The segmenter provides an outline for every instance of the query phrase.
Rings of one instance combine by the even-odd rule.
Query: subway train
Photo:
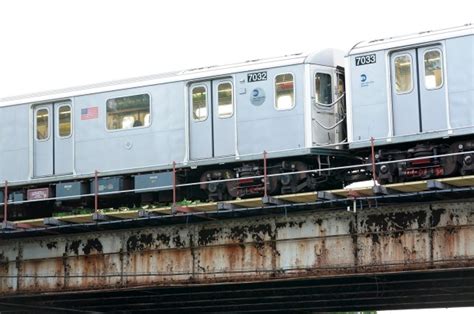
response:
[[[474,169],[474,153],[456,154],[473,150],[474,112],[474,26],[470,25],[358,43],[346,53],[330,48],[310,54],[297,54],[221,66],[199,68],[101,84],[1,99],[0,112],[3,122],[0,126],[0,187],[8,193],[0,193],[0,203],[5,203],[5,197],[19,210],[39,211],[48,202],[59,207],[82,202],[94,193],[101,193],[103,206],[117,206],[126,201],[140,203],[170,201],[173,184],[178,184],[178,198],[221,200],[264,194],[294,193],[333,186],[374,174],[382,183],[471,173]],[[355,171],[344,170],[344,166],[364,164],[372,158],[378,166]]]

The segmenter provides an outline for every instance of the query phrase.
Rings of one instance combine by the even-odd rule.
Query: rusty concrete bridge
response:
[[[408,196],[398,195],[392,200],[388,195],[331,199],[331,193],[319,194],[321,200],[310,202],[275,202],[253,207],[239,208],[228,206],[228,210],[182,213],[161,216],[149,215],[131,219],[109,220],[23,229],[5,230],[0,233],[0,312],[32,311],[50,313],[68,311],[83,312],[260,312],[374,310],[389,309],[474,306],[474,195],[471,188],[462,190],[432,191],[427,194],[412,193]]]

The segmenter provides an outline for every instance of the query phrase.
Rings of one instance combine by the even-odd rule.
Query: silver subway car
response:
[[[202,68],[107,84],[102,84],[18,98],[3,99],[0,105],[0,113],[4,122],[0,127],[0,174],[1,186],[8,179],[11,192],[21,199],[61,196],[73,198],[75,193],[87,193],[93,189],[88,184],[96,170],[105,181],[98,182],[100,192],[137,188],[137,178],[140,187],[161,188],[169,184],[169,176],[160,174],[158,183],[149,178],[156,178],[156,172],[169,172],[174,161],[180,169],[179,182],[220,179],[260,175],[263,152],[267,152],[274,171],[300,170],[320,166],[314,158],[325,158],[329,162],[334,147],[314,149],[319,146],[342,143],[345,139],[343,96],[344,91],[343,54],[334,50],[325,50],[311,55],[294,55],[271,59],[259,60],[219,67]],[[209,189],[208,185],[200,185],[209,197],[218,199],[255,194],[262,191],[261,180],[247,186],[234,183]],[[294,192],[303,189],[304,175],[288,182],[276,182],[268,188],[276,192],[288,185],[287,190]],[[113,177],[121,179],[112,182]]]
[[[365,177],[375,169],[375,176],[383,183],[461,174],[474,173],[474,143],[472,139],[474,124],[474,26],[466,26],[360,43],[353,47],[346,56],[346,77],[342,66],[344,59],[340,52],[330,49],[307,55],[300,54],[216,67],[202,68],[43,94],[0,100],[0,114],[4,122],[0,127],[0,187],[9,181],[9,198],[17,202],[46,199],[75,200],[82,195],[117,193],[110,199],[119,203],[100,204],[114,206],[123,204],[123,199],[134,202],[165,201],[169,199],[173,178],[189,187],[177,191],[180,198],[221,200],[252,195],[290,193],[341,185],[352,177]],[[363,164],[371,159],[382,163],[368,169],[346,171],[337,166]],[[260,177],[268,171],[267,183]],[[172,175],[173,163],[179,171]],[[41,203],[28,202],[27,208]]]
[[[473,143],[462,135],[472,135],[474,124],[474,30],[472,25],[431,32],[425,32],[412,35],[371,41],[358,44],[350,50],[346,59],[346,69],[348,73],[348,136],[350,148],[370,147],[372,137],[379,150],[377,155],[378,161],[384,161],[456,152],[462,150],[472,150]],[[393,181],[395,177],[410,178],[422,178],[432,176],[449,175],[460,169],[462,174],[472,170],[471,161],[472,156],[465,155],[466,161],[455,158],[446,158],[440,161],[427,159],[417,162],[423,166],[411,163],[386,165],[379,168],[379,177],[387,181]]]

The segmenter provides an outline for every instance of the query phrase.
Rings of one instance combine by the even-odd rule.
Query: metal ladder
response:
[[[331,164],[330,157],[329,155],[323,155],[325,156],[319,155],[317,155],[318,167],[319,170],[329,169],[331,168]],[[330,169],[329,171],[321,171],[317,174],[320,176],[329,176],[331,173]]]

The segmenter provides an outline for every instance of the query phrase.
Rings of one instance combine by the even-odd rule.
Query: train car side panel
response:
[[[350,76],[351,100],[352,106],[351,110],[352,132],[352,136],[348,141],[368,141],[372,137],[376,138],[387,137],[390,131],[389,124],[389,113],[387,105],[387,83],[386,58],[384,50],[372,53],[351,56],[349,60],[350,66]]]
[[[0,108],[0,115],[2,119],[0,126],[0,180],[19,181],[28,179],[29,175],[29,140],[30,136],[28,127],[23,127],[30,125],[29,105],[20,105],[18,106],[6,107]]]
[[[183,97],[184,83],[175,83],[162,85],[124,90],[79,97],[75,99],[76,133],[76,167],[78,174],[84,174],[91,173],[95,170],[102,171],[121,171],[127,169],[164,165],[169,165],[172,161],[183,162],[185,153],[184,115],[184,104]],[[107,110],[106,105],[109,100],[109,106],[113,105],[110,100],[134,96],[149,97],[150,103],[149,115],[145,114],[146,124],[138,127],[128,125],[124,129],[114,126],[115,121],[111,121],[111,113],[107,118]],[[85,109],[98,107],[97,117],[90,118],[84,117]],[[124,120],[129,116],[125,116],[118,123],[133,123],[129,120]],[[120,102],[116,105],[120,108]],[[106,126],[108,120],[110,125]]]
[[[258,154],[264,151],[277,151],[281,150],[303,148],[305,144],[304,137],[304,65],[274,68],[266,70],[266,79],[248,82],[248,73],[241,73],[236,76],[237,85],[237,126],[238,150],[241,155],[248,154]]]
[[[449,86],[449,102],[450,106],[449,110],[451,126],[454,130],[454,134],[460,134],[471,133],[474,122],[474,36],[466,36],[457,38],[446,40],[446,56],[448,65],[447,70],[447,79]]]

